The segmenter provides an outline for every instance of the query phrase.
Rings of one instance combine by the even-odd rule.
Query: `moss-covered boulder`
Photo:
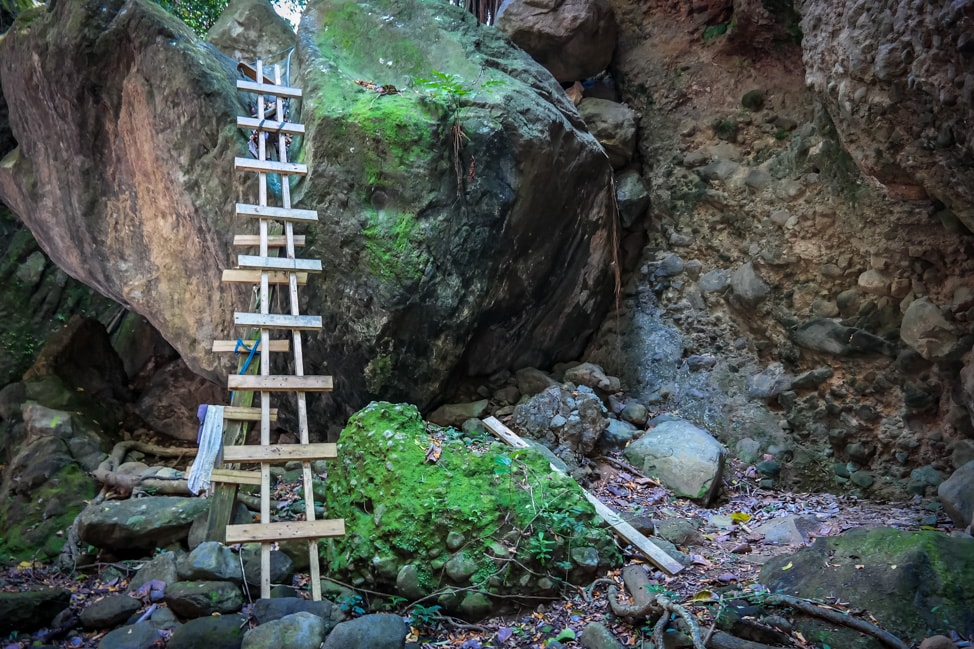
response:
[[[328,475],[327,506],[330,517],[345,518],[346,536],[323,543],[328,574],[354,584],[415,599],[435,594],[438,605],[473,617],[486,614],[484,596],[554,593],[562,582],[587,583],[601,570],[621,561],[613,540],[574,481],[550,469],[548,461],[534,450],[515,450],[488,438],[469,438],[454,430],[428,426],[413,406],[374,402],[352,417],[339,438],[339,459]]]
[[[820,600],[836,597],[856,608],[865,609],[878,620],[882,627],[902,638],[917,642],[930,635],[974,628],[974,539],[955,537],[932,531],[909,532],[886,528],[870,529],[855,529],[837,537],[817,539],[811,547],[801,549],[797,553],[772,559],[762,569],[759,580],[773,591],[805,598]],[[831,646],[855,648],[877,646],[874,641],[850,632],[842,632],[819,622],[809,621],[803,629],[807,638],[814,643],[825,642]]]

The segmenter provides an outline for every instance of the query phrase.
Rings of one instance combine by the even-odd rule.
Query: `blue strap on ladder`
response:
[[[251,347],[248,347],[241,338],[237,338],[235,347],[234,354],[238,354],[241,348],[249,351],[248,356],[238,374],[244,374],[249,367],[260,344],[261,339],[259,335]],[[231,391],[230,398],[232,400],[235,393]]]

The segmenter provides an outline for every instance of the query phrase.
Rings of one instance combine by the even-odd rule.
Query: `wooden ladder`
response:
[[[313,600],[321,600],[318,539],[344,535],[344,521],[315,519],[311,461],[336,459],[336,444],[310,444],[306,393],[332,390],[332,376],[304,375],[301,331],[321,329],[321,317],[300,314],[297,286],[305,284],[309,273],[322,272],[320,260],[295,258],[295,249],[305,244],[305,236],[294,235],[294,222],[317,221],[317,211],[291,208],[289,176],[307,174],[306,165],[287,162],[286,136],[304,134],[304,126],[286,121],[283,99],[300,98],[302,90],[282,85],[280,66],[274,65],[274,82],[264,75],[263,61],[256,62],[255,81],[237,80],[237,89],[257,94],[257,115],[265,115],[265,96],[270,98],[274,120],[238,116],[237,127],[256,132],[258,159],[236,157],[235,170],[258,173],[258,204],[236,204],[237,216],[258,219],[258,235],[236,235],[234,246],[257,249],[257,255],[239,254],[236,268],[224,271],[223,282],[256,284],[259,313],[234,312],[234,325],[259,332],[253,339],[244,341],[247,346],[259,345],[259,374],[240,374],[228,376],[228,390],[260,393],[260,407],[238,406],[225,408],[224,416],[227,420],[260,422],[260,445],[241,446],[224,443],[223,462],[230,467],[213,470],[212,480],[219,483],[260,485],[260,523],[225,526],[225,543],[260,542],[261,546],[261,598],[270,598],[270,552],[273,543],[296,539],[307,539]],[[270,499],[270,465],[298,460],[302,464],[305,521],[271,522]],[[270,425],[277,415],[277,408],[271,408],[271,392],[296,392],[300,444],[270,444]],[[293,351],[294,375],[270,375],[272,353]],[[270,313],[270,292],[272,285],[287,286],[291,313]],[[281,175],[281,206],[268,206],[267,173]],[[237,348],[236,341],[214,341],[213,352],[234,352]],[[267,158],[267,140],[276,134],[277,161]],[[260,473],[231,468],[240,463],[260,463]],[[291,330],[291,338],[271,339],[271,331]],[[283,234],[270,234],[282,231],[278,222],[283,222]]]

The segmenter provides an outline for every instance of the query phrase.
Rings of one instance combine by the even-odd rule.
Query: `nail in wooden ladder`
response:
[[[307,174],[306,165],[287,162],[286,135],[304,134],[304,126],[286,121],[283,104],[284,98],[301,98],[301,91],[281,84],[281,69],[275,64],[273,82],[263,75],[263,62],[258,60],[255,71],[248,68],[254,81],[237,81],[237,88],[257,94],[257,116],[265,115],[265,95],[274,102],[275,120],[238,116],[237,127],[258,132],[258,159],[235,158],[235,169],[258,174],[258,204],[236,204],[237,216],[258,219],[259,235],[237,235],[233,245],[258,247],[258,255],[238,255],[238,269],[225,271],[223,281],[258,284],[260,313],[235,312],[235,326],[259,330],[259,336],[248,344],[259,344],[259,375],[239,374],[228,377],[228,389],[260,392],[260,408],[237,408],[231,416],[260,422],[260,446],[224,446],[222,459],[227,463],[260,463],[261,514],[259,524],[227,525],[226,543],[260,542],[261,546],[261,598],[270,598],[270,552],[272,543],[295,539],[307,539],[313,600],[321,600],[318,548],[318,539],[344,535],[344,520],[315,520],[311,461],[336,459],[336,444],[310,444],[306,392],[332,390],[332,376],[304,376],[301,331],[321,329],[321,317],[299,314],[298,285],[306,283],[308,273],[321,272],[321,260],[295,258],[295,248],[304,245],[304,237],[294,235],[294,222],[317,221],[316,211],[291,208],[288,176]],[[270,465],[298,460],[302,465],[306,521],[271,522],[270,501]],[[300,444],[270,444],[270,424],[277,411],[270,407],[271,392],[296,392]],[[294,375],[270,375],[270,352],[286,352],[290,346],[294,355]],[[270,313],[270,285],[286,286],[289,294],[290,314]],[[214,471],[214,481],[258,484],[256,472]],[[267,173],[281,175],[281,207],[269,206],[267,198]],[[266,140],[276,134],[278,160],[267,159]],[[271,330],[291,330],[293,340],[271,340]],[[279,221],[284,221],[284,234],[271,236],[268,231]],[[216,340],[213,351],[230,351],[234,344]],[[270,256],[271,248],[285,252],[284,256]]]

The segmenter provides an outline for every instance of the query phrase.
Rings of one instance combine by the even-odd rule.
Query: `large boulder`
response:
[[[648,474],[656,477],[677,496],[700,500],[705,505],[711,503],[718,493],[727,450],[706,431],[684,420],[674,418],[657,424],[626,448],[625,454],[628,460]]]
[[[957,528],[970,527],[974,522],[974,461],[970,461],[956,469],[952,475],[938,486],[938,497]]]
[[[305,90],[301,118],[309,130],[302,149],[296,140],[291,157],[307,163],[311,174],[291,192],[301,208],[317,209],[322,219],[308,230],[309,244],[301,254],[324,260],[326,270],[303,291],[307,312],[323,315],[325,333],[311,337],[304,349],[305,366],[339,372],[336,401],[358,406],[377,393],[427,405],[456,373],[489,374],[501,368],[545,364],[577,356],[611,298],[612,172],[598,144],[556,82],[525,54],[458,8],[431,0],[401,0],[381,6],[342,0],[309,4],[301,26],[295,58],[304,70],[294,83]],[[250,98],[234,89],[235,65],[150,1],[114,0],[106,4],[58,3],[49,11],[25,11],[0,44],[0,79],[10,110],[9,123],[19,145],[0,163],[0,197],[28,224],[58,266],[146,317],[198,373],[219,380],[227,369],[209,349],[212,340],[232,337],[232,311],[244,309],[244,293],[218,287],[222,269],[231,264],[234,201],[256,201],[256,192],[233,171],[233,157],[245,154],[247,136],[233,126]],[[382,93],[355,81],[382,83]]]
[[[873,530],[855,529],[836,537],[817,539],[811,547],[803,548],[794,554],[775,557],[762,568],[759,581],[775,592],[815,600],[838,597],[857,609],[864,609],[879,621],[880,626],[900,638],[916,642],[930,635],[955,629],[970,629],[974,623],[974,591],[969,587],[974,574],[974,540],[927,531],[915,532],[878,528]],[[830,637],[832,630],[812,629],[803,624],[800,628],[806,636],[819,638],[832,646],[856,647],[858,634],[852,633],[843,638]]]
[[[619,561],[614,544],[574,480],[551,470],[547,459],[536,451],[463,438],[452,428],[431,432],[414,407],[374,401],[350,419],[338,441],[338,461],[329,471],[325,505],[330,516],[345,519],[346,536],[325,541],[323,557],[331,577],[415,600],[436,592],[439,597],[429,602],[466,617],[482,617],[491,611],[491,600],[526,593],[555,593],[561,580],[587,584],[600,570]]]
[[[496,21],[497,27],[510,36],[513,41],[549,70],[559,82],[569,82],[594,76],[609,67],[616,44],[617,27],[610,3],[601,0],[509,0],[501,4]]]
[[[921,0],[880,0],[876,2],[803,0],[795,4],[802,16],[800,23],[807,83],[821,97],[847,149],[865,174],[882,184],[892,197],[914,200],[932,198],[939,200],[969,228],[974,230],[974,170],[968,162],[974,151],[974,131],[968,126],[974,118],[974,79],[970,58],[974,48],[970,6],[964,2],[932,3]]]
[[[0,634],[6,635],[13,631],[22,632],[28,632],[48,625],[56,615],[69,606],[71,594],[69,590],[61,588],[31,588],[21,592],[0,592]]]
[[[113,501],[90,505],[83,510],[78,518],[78,535],[83,542],[97,547],[121,553],[133,551],[143,551],[166,547],[172,543],[184,543],[193,520],[199,513],[208,509],[209,501],[202,498],[189,498],[165,496],[156,496],[118,501]]]

